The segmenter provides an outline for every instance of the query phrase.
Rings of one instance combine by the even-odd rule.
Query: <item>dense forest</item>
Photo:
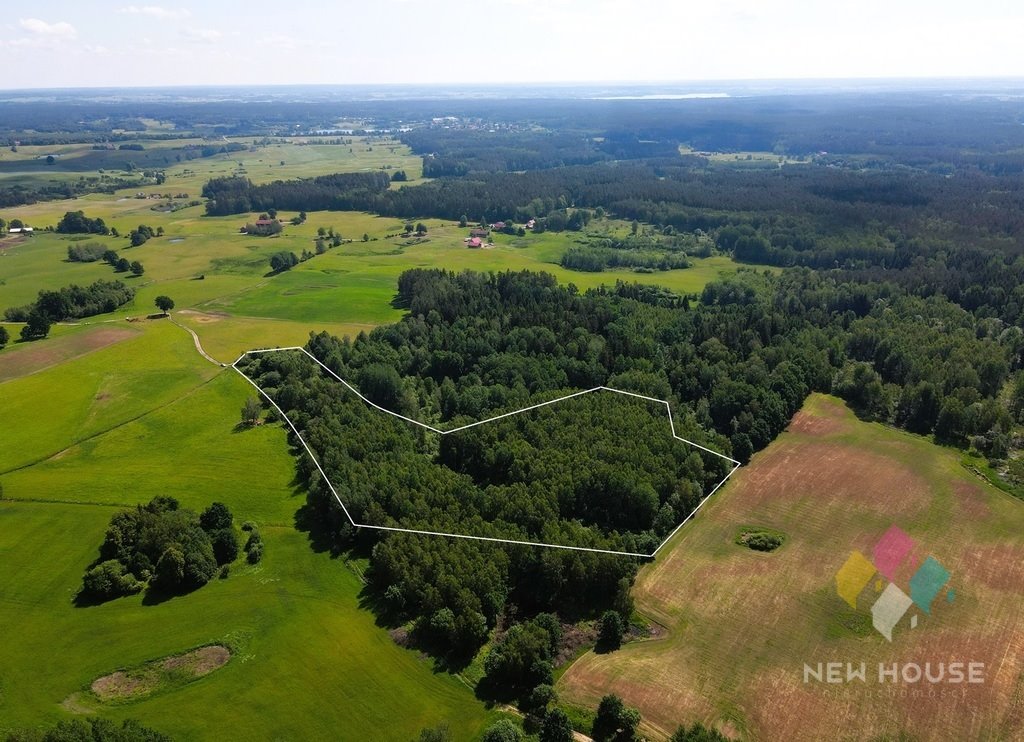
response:
[[[218,179],[207,185],[208,214],[241,213],[249,210],[335,208],[365,210],[406,219],[428,215],[456,220],[465,215],[478,222],[540,220],[542,229],[582,228],[586,222],[571,219],[576,210],[604,209],[618,217],[644,222],[660,232],[706,233],[712,236],[716,248],[746,262],[783,266],[896,271],[894,279],[911,285],[941,281],[945,292],[965,291],[967,282],[984,288],[989,282],[972,280],[980,266],[995,283],[974,298],[1010,323],[1017,321],[1024,306],[1016,293],[1024,278],[1024,265],[1017,258],[1024,254],[1024,177],[963,173],[950,176],[907,171],[867,172],[807,165],[753,171],[695,168],[677,161],[647,161],[630,164],[601,164],[519,173],[478,174],[459,178],[443,178],[412,188],[388,190],[385,173],[334,176],[253,186],[247,180]],[[621,263],[656,269],[674,266],[668,261],[604,255],[594,259],[605,267]],[[569,261],[583,268],[584,261],[574,254]]]
[[[707,287],[698,302],[670,301],[664,291],[623,284],[582,294],[544,274],[516,273],[485,275],[414,269],[400,276],[398,301],[410,311],[403,321],[348,340],[316,334],[307,346],[311,353],[377,404],[422,421],[451,427],[576,389],[603,385],[670,400],[679,433],[744,461],[778,435],[811,389],[839,394],[864,417],[880,419],[957,444],[972,443],[992,458],[1004,457],[1013,418],[999,397],[1011,373],[1020,369],[1024,333],[973,314],[940,296],[916,297],[894,283],[850,282],[805,268],[775,276],[751,271]],[[253,358],[246,368],[299,427],[357,522],[464,532],[507,538],[552,540],[605,548],[644,549],[657,542],[722,475],[721,461],[671,444],[647,409],[594,394],[442,438],[372,410],[298,353],[280,353]],[[550,610],[564,616],[593,615],[610,608],[628,613],[628,587],[637,564],[621,557],[357,531],[348,524],[310,461],[300,459],[299,470],[308,483],[311,521],[326,525],[320,536],[335,547],[364,549],[372,555],[368,578],[382,616],[414,622],[417,639],[440,656],[469,657],[501,620]]]
[[[387,173],[381,172],[326,175],[313,178],[288,181],[275,181],[269,184],[255,185],[247,179],[227,177],[211,179],[204,187],[201,195],[207,198],[206,214],[215,216],[282,209],[301,211],[324,210],[346,210],[359,209],[361,204],[389,188],[392,179]]]

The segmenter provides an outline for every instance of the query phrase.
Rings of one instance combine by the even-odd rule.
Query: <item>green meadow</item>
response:
[[[4,404],[0,457],[0,730],[45,726],[78,713],[133,718],[181,739],[414,739],[422,728],[447,721],[456,739],[475,739],[496,715],[475,699],[469,680],[437,671],[419,653],[400,647],[361,605],[359,569],[314,549],[295,521],[306,495],[294,479],[294,457],[279,424],[239,430],[240,408],[253,391],[237,373],[202,359],[187,332],[166,319],[153,317],[155,296],[166,294],[175,300],[174,320],[198,333],[208,353],[227,363],[249,348],[304,343],[312,330],[350,336],[403,316],[392,304],[398,275],[411,268],[547,271],[582,290],[621,280],[659,284],[681,293],[699,292],[706,283],[740,269],[725,256],[696,260],[690,269],[648,274],[620,271],[584,273],[563,270],[557,262],[578,234],[496,235],[492,249],[466,248],[467,229],[428,217],[426,238],[401,239],[402,221],[363,213],[311,212],[306,222],[269,239],[239,233],[250,215],[209,219],[200,205],[165,212],[130,190],[1,210],[3,219],[20,218],[38,229],[32,237],[0,239],[0,310],[32,301],[40,290],[117,278],[136,288],[135,300],[113,313],[53,327],[48,338],[31,343],[16,341],[19,325],[7,324],[13,340],[0,354],[0,397]],[[113,512],[166,494],[197,510],[216,500],[228,504],[237,520],[258,523],[266,543],[264,562],[254,567],[237,561],[226,580],[216,580],[191,594],[153,603],[141,595],[83,608],[72,604],[84,571],[95,558]],[[141,190],[198,197],[203,183],[212,176],[242,174],[257,181],[379,168],[405,169],[416,184],[421,164],[402,144],[356,139],[352,145],[285,144],[177,163],[171,150],[182,141],[145,144],[168,152],[167,183]],[[101,704],[87,690],[95,678],[210,643],[224,643],[234,652],[229,664],[192,683],[119,705]],[[125,238],[91,237],[146,266],[140,278],[116,273],[105,263],[68,263],[66,249],[80,238],[43,232],[67,211],[80,209],[125,233],[141,224],[164,228],[165,235],[132,249]],[[83,144],[0,153],[0,179],[76,177],[113,162],[118,152],[96,153]],[[282,274],[270,274],[269,257],[278,250],[313,250],[320,227],[340,232],[345,243]],[[591,225],[593,231],[624,232],[629,224],[605,218]],[[40,164],[47,154],[58,156],[54,167]]]
[[[17,405],[7,420],[18,421],[15,446],[5,446],[0,507],[0,621],[6,638],[0,645],[0,730],[52,723],[72,713],[100,712],[114,718],[133,717],[183,740],[214,737],[230,739],[414,738],[421,728],[447,721],[458,738],[476,737],[491,716],[459,677],[434,673],[430,662],[394,643],[359,604],[360,578],[345,562],[315,551],[293,522],[305,496],[294,484],[294,462],[280,425],[238,430],[239,410],[251,389],[234,371],[215,367],[197,356],[186,333],[168,322],[150,322],[138,336],[51,369],[0,384],[5,403]],[[227,503],[238,521],[254,520],[266,540],[265,560],[255,567],[237,561],[227,580],[216,580],[191,594],[150,605],[142,595],[84,608],[72,605],[85,567],[95,559],[106,525],[116,508],[146,501],[167,494],[198,510],[215,500]],[[187,686],[138,701],[103,708],[86,692],[93,678],[211,642],[226,643],[234,653],[227,666]],[[95,410],[98,388],[111,389],[105,409]]]

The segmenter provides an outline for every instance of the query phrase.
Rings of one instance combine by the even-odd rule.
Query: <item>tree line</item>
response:
[[[47,336],[51,323],[72,319],[77,319],[113,311],[134,299],[134,290],[119,281],[99,280],[85,287],[73,284],[55,291],[43,290],[39,292],[37,300],[31,304],[6,309],[4,313],[6,321],[27,323],[21,334],[24,340]]]

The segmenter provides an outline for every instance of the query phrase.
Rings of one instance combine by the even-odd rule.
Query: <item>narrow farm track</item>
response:
[[[175,320],[172,316],[168,314],[171,323],[187,331],[192,336],[196,350],[202,356],[208,361],[220,367],[227,367],[228,364],[218,361],[206,352],[202,345],[199,337],[195,331]]]

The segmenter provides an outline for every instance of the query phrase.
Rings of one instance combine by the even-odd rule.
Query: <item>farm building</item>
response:
[[[482,247],[482,240],[478,237],[472,237],[466,241],[468,247],[473,248],[478,248]]]
[[[17,228],[12,228],[8,229],[8,234],[31,233],[35,230],[31,227],[23,227],[19,228],[15,227]]]
[[[476,228],[471,230],[470,235],[471,238],[477,238],[484,239],[489,236],[489,230],[481,228]]]

